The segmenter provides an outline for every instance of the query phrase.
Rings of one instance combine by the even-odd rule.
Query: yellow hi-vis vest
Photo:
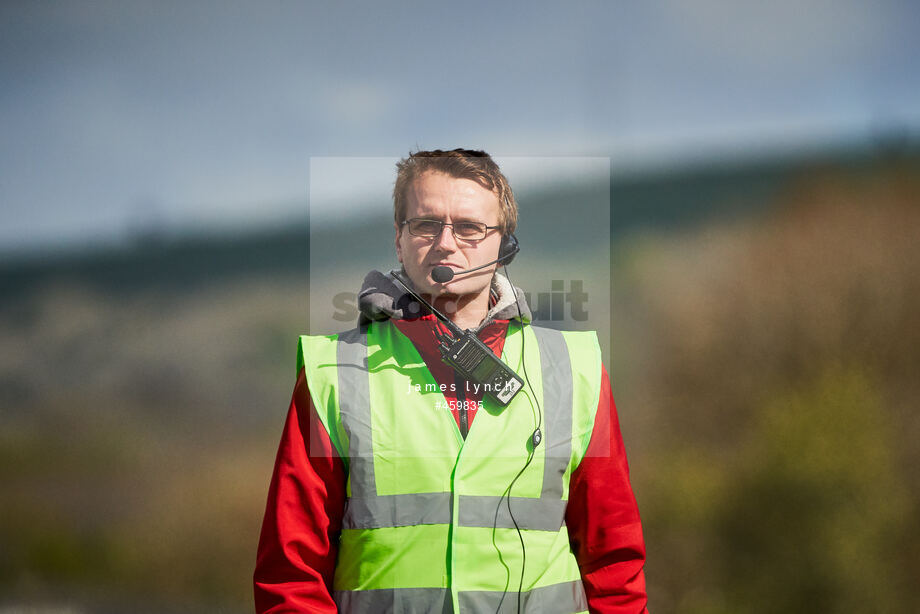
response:
[[[315,408],[348,473],[347,496],[334,581],[334,598],[342,612],[516,612],[519,597],[523,612],[584,612],[588,609],[579,569],[571,551],[564,519],[571,474],[585,455],[592,431],[600,393],[601,356],[595,332],[562,332],[511,321],[501,359],[523,377],[525,364],[530,383],[504,408],[486,395],[464,441],[443,394],[411,341],[388,320],[336,335],[300,337],[297,371],[303,366]],[[542,442],[534,450],[530,439],[541,413]],[[534,457],[521,474],[531,451]]]

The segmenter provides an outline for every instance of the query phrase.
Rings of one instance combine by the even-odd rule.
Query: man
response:
[[[516,251],[517,205],[507,180],[487,153],[467,150],[416,152],[400,162],[394,192],[395,249],[402,270],[369,274],[359,295],[359,328],[334,336],[300,337],[298,375],[270,487],[254,578],[257,612],[645,612],[644,542],[614,405],[594,333],[560,332],[533,326],[522,293],[496,272],[498,259],[508,262]],[[405,283],[462,330],[471,330],[526,383],[505,407],[483,385],[445,363],[438,345],[451,336],[449,328],[401,285]]]

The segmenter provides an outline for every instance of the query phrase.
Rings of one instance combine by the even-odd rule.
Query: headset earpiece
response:
[[[520,251],[520,246],[518,241],[513,233],[510,233],[503,235],[498,254],[498,258],[504,266],[508,264],[514,259],[515,254]]]

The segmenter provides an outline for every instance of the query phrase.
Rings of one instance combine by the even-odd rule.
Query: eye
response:
[[[455,232],[460,236],[464,238],[475,238],[484,234],[484,225],[474,222],[459,222],[454,225]]]
[[[417,220],[413,220],[411,229],[414,235],[415,234],[430,236],[435,236],[439,234],[441,229],[441,224],[439,221],[419,219]]]

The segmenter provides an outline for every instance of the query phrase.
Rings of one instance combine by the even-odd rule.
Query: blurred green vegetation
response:
[[[614,348],[626,365],[612,373],[648,546],[647,572],[652,606],[659,612],[918,612],[920,592],[913,580],[920,575],[920,475],[916,472],[920,423],[915,412],[920,361],[920,266],[920,174],[916,162],[890,160],[857,172],[830,167],[805,168],[781,193],[772,210],[756,219],[709,225],[694,231],[636,238],[619,257],[618,304],[629,316],[614,319]]]
[[[920,486],[920,415],[915,411],[920,385],[920,247],[920,160],[906,155],[844,165],[804,163],[756,194],[756,208],[744,201],[744,190],[719,191],[718,216],[686,225],[647,226],[616,238],[611,270],[613,308],[610,370],[647,539],[650,606],[656,613],[920,612]],[[18,289],[0,303],[0,483],[0,607],[51,604],[79,611],[250,612],[251,572],[275,449],[291,393],[295,337],[306,328],[306,245],[285,234],[284,256],[300,263],[276,268],[260,253],[272,239],[247,244],[238,268],[220,264],[210,276],[206,249],[183,252],[203,274],[176,265],[176,277],[160,269],[148,285],[130,274],[137,261],[128,256],[109,266],[119,279],[98,284],[63,267],[29,284],[9,273],[2,287]],[[234,253],[233,244],[220,244],[216,254]],[[104,258],[92,265],[107,271]]]

